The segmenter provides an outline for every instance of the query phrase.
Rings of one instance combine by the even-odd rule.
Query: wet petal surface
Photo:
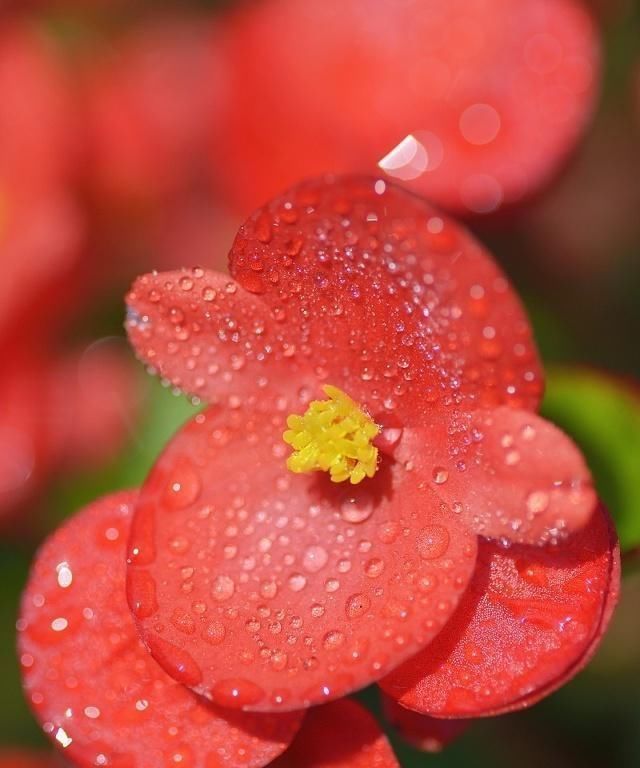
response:
[[[125,600],[125,551],[135,494],[122,492],[94,503],[70,520],[42,548],[35,563],[22,602],[22,614],[18,623],[20,656],[27,699],[45,732],[77,766],[109,765],[118,768],[159,768],[178,764],[192,768],[217,768],[221,766],[265,766],[289,744],[300,722],[299,714],[257,715],[222,711],[211,706],[163,673],[139,640]]]
[[[542,375],[527,319],[512,288],[486,251],[464,230],[440,214],[427,203],[396,186],[368,177],[326,177],[299,184],[256,212],[239,230],[230,255],[230,272],[247,291],[260,295],[297,339],[297,356],[308,360],[319,380],[341,387],[374,414],[391,415],[406,423],[428,423],[433,408],[464,403],[468,408],[504,403],[536,409],[542,389]]]
[[[273,768],[368,768],[400,768],[388,741],[374,717],[363,707],[354,701],[345,699],[312,709],[306,715],[300,732],[288,750],[273,764]]]
[[[331,484],[328,474],[296,475],[285,470],[286,447],[282,439],[286,416],[265,400],[261,412],[241,408],[223,411],[211,408],[187,424],[166,448],[143,487],[135,514],[130,545],[129,602],[145,641],[160,664],[179,681],[206,695],[218,704],[258,710],[290,709],[339,697],[378,678],[432,639],[453,611],[473,571],[477,542],[429,489],[420,490],[411,467],[384,460],[375,477],[355,486]]]
[[[580,528],[588,521],[596,506],[597,500],[590,473],[579,450],[571,440],[556,427],[533,413],[502,407],[493,410],[468,413],[447,414],[424,430],[405,429],[396,451],[397,458],[411,458],[428,479],[432,489],[479,535],[521,543],[539,544],[560,539],[569,532]]]
[[[559,547],[538,548],[514,545],[505,550],[495,543],[481,542],[475,576],[458,609],[444,630],[429,647],[384,679],[381,684],[385,692],[407,708],[441,717],[468,717],[498,714],[528,706],[557,688],[583,668],[593,655],[605,630],[617,598],[619,585],[619,549],[607,514],[601,506],[587,527],[571,537]]]
[[[138,278],[127,298],[128,313],[127,329],[130,340],[140,358],[153,370],[182,390],[211,402],[220,401],[231,404],[246,396],[260,397],[265,390],[289,393],[303,387],[310,378],[306,364],[301,365],[288,329],[273,316],[266,304],[246,291],[226,275],[198,268],[150,274]]]

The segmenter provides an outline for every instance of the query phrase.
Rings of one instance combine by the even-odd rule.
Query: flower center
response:
[[[358,484],[366,477],[373,477],[377,469],[378,449],[371,443],[381,430],[370,417],[346,394],[335,386],[326,385],[322,388],[329,399],[312,401],[304,415],[291,414],[287,420],[288,430],[283,433],[283,440],[294,449],[287,461],[288,469],[296,473],[306,473],[320,470],[329,472],[331,480],[336,483],[349,480],[351,484]]]

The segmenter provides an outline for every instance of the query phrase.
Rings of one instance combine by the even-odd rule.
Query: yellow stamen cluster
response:
[[[346,394],[334,386],[326,385],[323,390],[329,399],[312,401],[304,415],[290,415],[287,420],[288,430],[283,433],[283,440],[294,449],[287,461],[288,469],[296,473],[306,473],[320,470],[329,472],[331,480],[336,483],[349,480],[351,484],[358,484],[366,477],[373,477],[377,469],[378,449],[371,443],[380,430],[373,420]]]

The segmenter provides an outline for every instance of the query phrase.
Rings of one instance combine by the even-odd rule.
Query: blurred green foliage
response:
[[[549,371],[547,379],[547,390],[543,408],[544,415],[571,435],[580,446],[596,479],[596,487],[615,519],[623,550],[640,546],[640,389],[637,383],[633,385],[587,369],[560,368]]]

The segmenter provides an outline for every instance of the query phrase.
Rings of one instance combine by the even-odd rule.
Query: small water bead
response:
[[[316,603],[311,606],[311,615],[315,618],[319,618],[324,615],[325,609],[321,604]]]
[[[165,495],[165,499],[169,507],[173,509],[184,509],[197,500],[201,491],[201,480],[198,470],[189,462],[185,460],[176,470],[173,474],[168,483]]]
[[[321,570],[325,566],[328,561],[328,553],[323,547],[316,545],[310,547],[305,551],[302,562],[303,567],[310,573],[315,573]]]
[[[345,603],[345,612],[348,618],[351,619],[358,618],[362,616],[368,611],[371,606],[370,598],[365,594],[361,593],[357,593],[350,596]]]
[[[68,562],[64,561],[56,565],[57,581],[59,586],[64,589],[68,588],[73,583],[73,574]]]
[[[336,592],[340,588],[340,584],[339,579],[331,578],[325,581],[325,590],[330,593]]]
[[[534,516],[542,513],[548,508],[550,500],[548,492],[542,491],[534,491],[529,494],[526,499],[526,506],[529,513]]]
[[[215,599],[221,602],[228,600],[232,597],[235,591],[235,582],[229,576],[221,575],[215,578],[212,585],[211,593],[214,598]]]
[[[337,630],[333,630],[326,633],[323,638],[323,647],[327,650],[334,650],[340,647],[344,642],[345,638],[344,633]]]
[[[307,585],[307,580],[305,576],[299,573],[295,573],[290,576],[288,582],[289,587],[292,591],[297,592],[301,591]]]
[[[417,538],[416,545],[417,551],[421,558],[426,559],[436,559],[444,555],[449,547],[450,539],[449,533],[445,527],[440,525],[430,525],[424,527],[419,533]]]
[[[340,509],[340,513],[343,520],[350,523],[356,524],[364,522],[370,518],[373,512],[374,507],[372,498],[367,494],[361,494],[361,495],[349,497],[342,502]]]
[[[444,484],[448,480],[449,474],[448,470],[445,467],[437,466],[433,468],[432,474],[432,478],[435,483],[439,485]]]
[[[384,570],[385,564],[383,560],[379,558],[372,558],[366,562],[364,567],[365,573],[369,578],[376,578],[380,576]]]

